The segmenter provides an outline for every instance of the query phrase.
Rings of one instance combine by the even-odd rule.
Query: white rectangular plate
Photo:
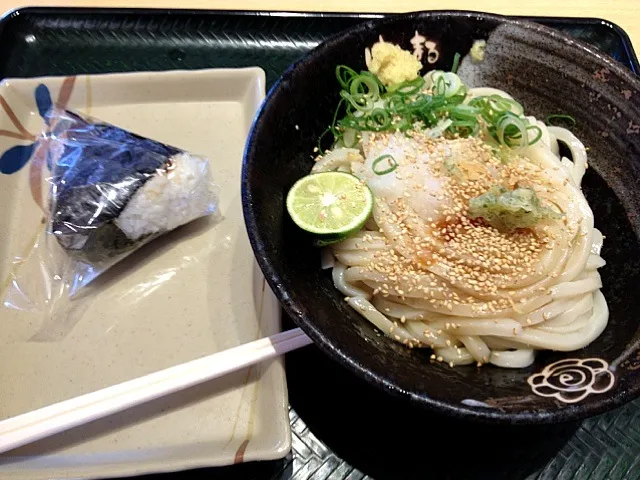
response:
[[[0,156],[14,145],[29,145],[29,134],[37,135],[44,126],[35,98],[36,87],[45,84],[53,101],[68,102],[68,107],[133,132],[210,158],[214,181],[219,187],[221,220],[218,224],[208,219],[197,221],[149,244],[99,279],[101,289],[69,314],[60,337],[41,336],[43,321],[28,313],[0,307],[0,420],[278,332],[280,328],[279,305],[256,267],[243,222],[240,186],[241,162],[246,136],[257,108],[264,97],[265,77],[260,68],[122,74],[7,80],[0,85],[4,111],[0,111]],[[281,359],[243,371],[0,455],[0,478],[35,479],[121,476],[282,457],[289,451],[291,442],[287,411],[286,383]],[[12,174],[0,174],[0,287],[5,289],[11,274],[18,267],[11,261],[29,252],[42,227],[42,215],[29,184],[30,163]],[[11,167],[0,158],[0,171]]]

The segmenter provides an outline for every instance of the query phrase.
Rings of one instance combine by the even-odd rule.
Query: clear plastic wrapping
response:
[[[158,237],[205,216],[219,218],[217,188],[213,182],[208,159],[137,135],[99,120],[66,110],[52,109],[45,117],[45,129],[38,138],[34,154],[44,155],[47,164],[45,212],[42,233],[26,256],[14,259],[18,265],[3,295],[3,307],[15,310],[67,315],[74,306],[69,302],[106,271]]]

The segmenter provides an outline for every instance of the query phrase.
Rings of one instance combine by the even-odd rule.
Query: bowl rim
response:
[[[258,265],[288,316],[309,336],[322,352],[367,382],[393,396],[402,398],[419,407],[454,418],[494,424],[533,425],[561,423],[580,420],[612,410],[640,397],[640,380],[619,392],[599,395],[596,401],[586,404],[565,405],[561,408],[554,408],[538,411],[506,412],[498,408],[481,408],[434,399],[425,394],[407,391],[378,373],[357,362],[327,339],[310,316],[302,314],[290,298],[284,285],[279,281],[280,275],[265,253],[262,238],[258,228],[250,190],[248,157],[255,151],[256,132],[272,99],[298,68],[303,65],[318,52],[331,47],[333,43],[348,35],[376,28],[399,21],[425,17],[472,18],[497,22],[537,31],[564,43],[590,57],[597,64],[611,71],[640,92],[640,78],[625,66],[595,47],[552,28],[522,17],[502,15],[471,10],[423,10],[364,19],[361,23],[332,35],[291,64],[272,85],[251,124],[243,154],[241,182],[241,196],[245,225]]]

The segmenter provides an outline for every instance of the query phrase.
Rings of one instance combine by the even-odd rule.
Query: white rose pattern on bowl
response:
[[[610,390],[615,385],[615,376],[610,370],[607,362],[598,358],[588,358],[586,359],[565,359],[548,365],[539,373],[531,375],[527,380],[533,391],[537,395],[545,397],[553,397],[565,403],[578,403],[591,394],[601,394]]]

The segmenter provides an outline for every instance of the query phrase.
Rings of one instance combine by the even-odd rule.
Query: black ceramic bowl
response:
[[[543,26],[499,16],[468,12],[423,12],[369,21],[327,40],[289,68],[270,92],[255,120],[245,151],[242,190],[245,219],[251,243],[262,271],[288,314],[330,357],[383,390],[437,412],[471,419],[510,423],[548,423],[583,418],[618,406],[640,395],[640,189],[640,81],[624,67],[594,49]],[[383,35],[384,39],[411,50],[409,41],[416,31],[435,41],[440,59],[424,68],[450,70],[455,52],[467,53],[475,39],[487,39],[486,59],[471,69],[463,68],[459,74],[473,84],[505,89],[523,104],[527,112],[541,118],[554,113],[570,113],[578,121],[574,131],[589,148],[589,167],[582,187],[593,209],[597,226],[606,237],[603,255],[608,264],[600,270],[610,311],[610,322],[604,333],[585,349],[568,353],[540,352],[533,366],[514,371],[491,366],[454,368],[430,362],[428,350],[410,350],[386,338],[346,304],[332,283],[329,272],[320,270],[320,253],[290,220],[285,208],[286,193],[296,180],[309,173],[318,137],[330,122],[339,97],[334,71],[338,63],[364,70],[364,51]],[[532,375],[542,372],[535,392],[527,381]],[[562,358],[570,361],[550,367]],[[572,404],[566,400],[585,397]]]

